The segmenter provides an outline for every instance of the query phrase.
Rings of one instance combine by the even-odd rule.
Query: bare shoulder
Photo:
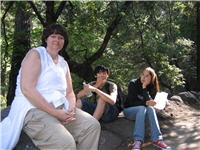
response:
[[[40,58],[40,55],[38,51],[34,49],[30,50],[27,54],[26,57],[31,57]]]
[[[26,55],[22,63],[22,67],[25,66],[29,66],[35,64],[33,65],[40,64],[40,55],[38,51],[34,49],[33,49],[29,51]]]
[[[38,51],[34,49],[30,50],[26,55],[24,61],[25,59],[25,61],[34,59],[35,60],[40,60],[40,55]]]

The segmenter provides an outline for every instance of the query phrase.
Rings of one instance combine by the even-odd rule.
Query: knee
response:
[[[146,115],[146,107],[144,106],[139,106],[138,110],[137,111],[136,116],[138,116],[142,118],[144,118]]]
[[[52,140],[52,144],[55,146],[48,148],[50,149],[65,150],[76,150],[76,143],[72,135],[68,134],[67,135],[65,134],[58,134],[60,135],[55,135],[51,138],[53,138]]]
[[[97,102],[97,109],[98,109],[104,112],[106,108],[106,102],[100,98],[99,98]]]
[[[60,140],[59,146],[62,147],[63,150],[68,150],[68,149],[72,150],[76,150],[76,143],[73,136],[69,134],[66,136],[67,135],[63,136],[60,136],[59,142]]]
[[[64,144],[58,145],[63,148],[61,149],[63,150],[76,150],[77,148],[76,149],[76,144],[74,138],[73,140],[69,140],[68,138],[68,140],[63,143]]]
[[[101,126],[98,120],[94,119],[93,120],[91,123],[94,128],[98,130],[101,130]]]
[[[147,109],[148,112],[155,112],[155,110],[152,106],[148,106]]]
[[[146,111],[146,107],[144,106],[138,106],[138,113],[144,113]]]
[[[156,113],[154,108],[150,106],[148,107],[147,108],[147,113],[148,115],[155,114]]]
[[[82,107],[82,103],[80,99],[78,99],[76,103],[76,107],[81,109]]]
[[[89,122],[89,127],[94,130],[97,131],[99,131],[100,133],[101,127],[101,126],[99,122],[99,121],[92,117]]]

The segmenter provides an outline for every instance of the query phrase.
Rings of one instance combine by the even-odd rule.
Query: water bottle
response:
[[[87,92],[87,96],[88,98],[92,96],[93,95],[91,91],[89,89]],[[86,84],[86,83],[84,80],[83,84],[83,88]]]

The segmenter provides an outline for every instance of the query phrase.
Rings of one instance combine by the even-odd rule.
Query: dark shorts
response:
[[[118,117],[119,113],[119,111],[116,105],[112,105],[108,103],[106,103],[106,109],[101,118],[102,121],[105,122],[109,122],[114,120]],[[82,105],[82,110],[87,112],[92,115],[93,115],[94,112],[96,108],[97,104],[93,103],[90,102],[84,99],[81,99]]]

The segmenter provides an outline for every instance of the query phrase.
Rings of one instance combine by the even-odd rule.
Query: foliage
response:
[[[161,89],[172,93],[176,93],[177,87],[182,90],[185,90],[186,86],[191,85],[188,87],[190,91],[192,87],[191,83],[195,80],[196,74],[196,67],[195,63],[197,59],[195,51],[195,47],[194,43],[195,39],[195,22],[194,24],[195,14],[194,8],[195,2],[179,2],[155,1],[151,2],[145,1],[133,1],[127,13],[119,13],[123,16],[120,23],[114,31],[110,40],[102,57],[94,62],[92,65],[93,69],[98,64],[102,63],[109,67],[111,71],[109,79],[120,85],[126,94],[129,81],[139,76],[144,67],[150,66],[154,68],[159,78]],[[63,24],[68,30],[69,43],[67,49],[70,59],[77,63],[83,63],[91,56],[98,51],[103,41],[109,26],[124,3],[120,1],[67,1],[64,9],[56,22]],[[8,78],[10,66],[10,58],[12,53],[14,26],[14,18],[16,11],[16,5],[14,5],[5,18],[7,39],[9,47],[6,50],[5,35],[1,32],[1,68],[6,66],[6,73],[5,86],[8,86]],[[32,19],[31,42],[31,48],[41,44],[41,36],[43,28],[41,23],[36,16],[28,2],[25,2],[28,12]],[[76,94],[82,87],[83,78],[82,80],[77,74],[71,73],[75,92]],[[45,18],[45,14],[46,6],[44,1],[33,1],[39,12],[42,18]],[[4,13],[9,2],[2,2],[2,14]],[[59,7],[60,1],[55,1],[55,10]],[[6,51],[9,54],[4,58]],[[2,25],[0,30],[3,31]]]
[[[1,95],[1,110],[5,108],[6,108],[6,97],[5,97]]]

